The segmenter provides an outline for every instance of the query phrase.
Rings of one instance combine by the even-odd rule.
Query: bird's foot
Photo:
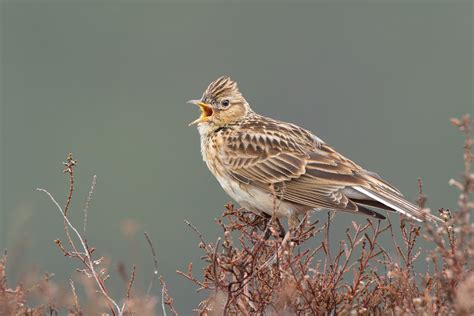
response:
[[[261,215],[266,221],[264,239],[267,240],[273,235],[277,235],[273,232],[278,233],[278,237],[282,239],[285,237],[286,233],[285,229],[281,223],[278,218],[275,218],[270,215],[266,213],[261,213]],[[273,229],[272,230],[274,222],[275,223],[278,230]]]
[[[279,230],[279,236],[282,240],[285,237],[286,233],[285,229],[279,220],[280,219],[276,219],[276,222],[278,226]]]

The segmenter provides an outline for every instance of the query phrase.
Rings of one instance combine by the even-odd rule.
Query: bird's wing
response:
[[[358,212],[382,218],[382,216],[360,205],[376,205],[380,208],[391,209],[419,221],[425,217],[431,220],[441,221],[436,216],[423,214],[416,205],[406,201],[400,191],[374,173],[365,170],[333,149],[309,132],[294,125],[268,120],[269,124],[246,129],[245,126],[227,136],[222,149],[222,161],[232,177],[241,182],[257,186],[266,191],[276,193],[278,197],[291,202],[316,208],[327,208],[352,212]]]
[[[357,205],[348,199],[343,190],[346,186],[363,185],[365,181],[356,174],[360,167],[344,158],[309,132],[293,125],[279,125],[277,129],[271,129],[271,125],[260,131],[242,128],[228,135],[221,152],[222,161],[230,175],[240,182],[257,186],[268,192],[275,192],[279,197],[291,202],[316,208],[328,208],[358,212]]]

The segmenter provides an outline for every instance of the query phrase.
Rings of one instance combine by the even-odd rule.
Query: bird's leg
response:
[[[272,233],[270,228],[273,223],[273,219],[274,220],[278,227],[279,233],[279,237],[282,238],[285,236],[285,230],[278,218],[274,218],[270,215],[264,212],[261,212],[260,215],[265,221],[265,227],[264,231],[265,231],[264,239],[267,240],[271,237]]]
[[[252,226],[258,226],[260,229],[262,220],[264,225],[266,228],[268,220],[272,217],[271,216],[263,212],[258,213],[254,212],[255,216],[255,217],[249,224]]]
[[[271,237],[272,233],[271,230],[272,220],[272,216],[264,212],[262,212],[262,215],[265,219],[266,220],[265,227],[264,232],[265,230],[264,239],[267,240]]]
[[[275,220],[279,228],[279,237],[283,239],[286,234],[286,233],[285,229],[277,217]]]

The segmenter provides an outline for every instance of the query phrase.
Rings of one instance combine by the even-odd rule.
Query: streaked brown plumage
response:
[[[227,76],[223,76],[210,84],[200,100],[189,101],[199,106],[202,112],[201,117],[191,124],[197,123],[201,139],[201,149],[203,158],[209,168],[226,192],[243,207],[255,212],[275,213],[276,217],[288,217],[290,226],[294,226],[300,214],[313,209],[329,209],[354,213],[359,213],[381,219],[386,218],[370,208],[373,207],[398,212],[410,218],[420,221],[425,218],[436,221],[441,221],[435,215],[422,213],[418,207],[404,199],[400,191],[392,186],[377,175],[362,168],[337,152],[323,141],[308,131],[295,125],[265,117],[253,112],[248,103],[239,91],[236,83]]]

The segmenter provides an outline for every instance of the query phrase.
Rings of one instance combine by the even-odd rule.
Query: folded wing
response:
[[[349,212],[360,213],[378,218],[385,217],[366,207],[375,207],[398,212],[410,218],[420,221],[425,217],[431,220],[441,220],[435,216],[422,214],[417,206],[405,200],[400,192],[377,175],[367,171],[337,152],[332,148],[307,131],[291,124],[285,124],[283,128],[281,123],[277,124],[272,119],[267,119],[267,124],[260,134],[250,128],[246,134],[245,126],[227,136],[222,149],[222,161],[231,176],[238,181],[256,186],[267,192],[276,194],[279,198],[290,202],[315,208],[325,208]]]

